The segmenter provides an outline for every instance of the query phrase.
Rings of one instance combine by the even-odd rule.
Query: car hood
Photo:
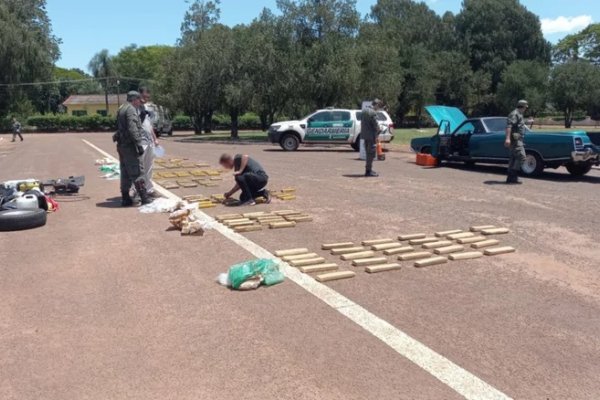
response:
[[[450,131],[454,132],[467,118],[463,112],[459,109],[455,107],[441,106],[426,106],[425,109],[436,123],[439,127],[444,120],[449,122],[450,126]]]
[[[296,125],[296,126],[307,122],[304,120],[305,121],[297,120],[292,120],[288,121],[282,121],[274,123],[270,126],[281,126],[279,127],[288,126],[292,126]]]

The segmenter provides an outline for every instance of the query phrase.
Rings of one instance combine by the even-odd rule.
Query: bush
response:
[[[3,118],[0,118],[0,132],[11,132],[12,130],[12,122],[10,117],[7,116]]]
[[[173,129],[176,130],[180,131],[193,130],[194,128],[190,117],[183,115],[176,115],[173,120]]]
[[[248,130],[261,130],[261,125],[260,118],[257,114],[253,113],[246,113],[239,118],[239,129]]]
[[[61,115],[41,115],[27,118],[27,125],[34,128],[35,131],[42,132],[57,132],[80,131],[97,131],[116,130],[116,118],[109,116],[105,117],[100,115],[84,116],[79,117],[75,116]]]

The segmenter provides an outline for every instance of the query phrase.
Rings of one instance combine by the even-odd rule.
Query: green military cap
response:
[[[140,93],[136,91],[131,91],[127,93],[127,101],[130,102],[137,99],[140,99],[141,97]]]
[[[528,107],[528,102],[525,100],[519,100],[518,102],[518,106],[519,108]]]

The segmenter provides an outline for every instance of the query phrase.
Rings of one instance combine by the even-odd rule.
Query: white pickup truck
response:
[[[286,121],[278,122],[270,126],[268,133],[270,142],[278,144],[286,151],[296,151],[302,143],[311,144],[349,144],[358,152],[360,143],[361,120],[362,110],[332,109],[319,110],[301,120],[295,121]],[[377,114],[381,129],[380,141],[386,143],[392,141],[394,136],[393,131],[394,125],[388,113],[380,110]]]

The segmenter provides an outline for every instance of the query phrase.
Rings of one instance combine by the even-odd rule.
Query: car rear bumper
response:
[[[600,154],[596,151],[593,149],[587,149],[583,151],[575,151],[571,153],[571,157],[573,162],[589,162],[596,163],[600,162]]]

